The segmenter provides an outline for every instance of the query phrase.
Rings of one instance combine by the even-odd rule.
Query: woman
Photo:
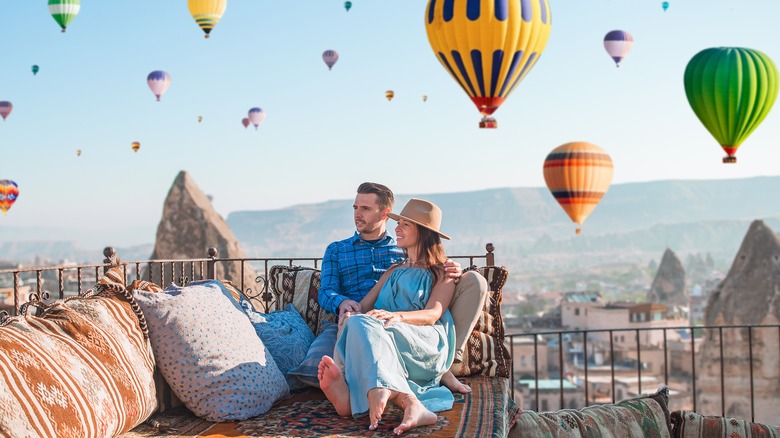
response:
[[[345,313],[339,320],[340,331],[333,358],[324,355],[317,371],[321,387],[340,415],[358,417],[369,414],[369,430],[376,429],[388,402],[392,402],[404,410],[403,421],[393,432],[399,435],[414,427],[435,424],[437,420],[436,412],[451,409],[454,399],[448,388],[439,385],[441,377],[451,366],[454,355],[455,329],[448,308],[454,292],[454,281],[445,275],[443,265],[446,260],[441,240],[450,238],[439,231],[441,223],[441,209],[427,201],[411,199],[400,214],[387,213],[389,217],[397,221],[396,234],[397,245],[405,250],[408,261],[390,268],[360,303],[361,313]]]

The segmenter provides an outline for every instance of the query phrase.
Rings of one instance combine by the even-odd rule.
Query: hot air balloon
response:
[[[139,142],[132,142],[131,147],[133,151],[137,153],[141,146]]]
[[[253,124],[256,130],[257,130],[260,124],[264,121],[266,114],[260,107],[255,107],[250,109],[248,113],[248,117],[249,121]]]
[[[335,50],[327,50],[323,52],[322,57],[323,60],[330,70],[331,70],[333,66],[338,60],[339,55],[338,54]]]
[[[663,3],[662,1],[662,8],[665,13],[667,11],[669,7],[669,3],[668,1],[664,1]]]
[[[394,92],[392,90],[388,90],[387,92],[386,90],[385,97],[386,97],[388,101],[390,101],[392,100],[394,96]]]
[[[61,27],[63,32],[65,32],[67,27],[80,11],[80,0],[48,0],[48,5],[49,11],[53,18]]]
[[[502,0],[490,1],[452,0],[443,1],[429,0],[425,20],[428,39],[433,50],[442,65],[468,95],[483,117],[483,121],[495,112],[536,63],[548,40],[551,28],[551,12],[547,0],[531,1],[510,1]]]
[[[31,68],[32,72],[34,75],[34,77],[38,73],[40,68],[39,67],[38,65],[33,65]]]
[[[422,98],[423,102],[426,102],[427,100],[427,95],[423,95]]]
[[[217,24],[225,12],[227,0],[188,0],[189,10],[193,18],[205,33],[205,38],[209,38],[209,35],[212,30]]]
[[[1,210],[4,216],[10,208],[16,201],[18,197],[19,193],[18,186],[14,181],[5,179],[0,181],[0,212]]]
[[[618,67],[623,58],[630,52],[633,46],[633,37],[628,32],[620,30],[614,30],[607,33],[604,38],[604,46],[607,52],[612,58]]]
[[[351,9],[352,5],[352,2],[350,1],[345,1],[344,6],[347,12]]]
[[[147,77],[147,82],[149,87],[158,100],[159,102],[161,97],[169,87],[171,83],[171,77],[168,73],[164,71],[157,70],[151,72]]]
[[[572,220],[579,225],[575,233],[580,234],[583,222],[597,205],[610,186],[613,175],[613,166],[611,158],[604,150],[597,146],[586,142],[567,143],[552,150],[545,160],[543,169],[545,181],[553,196]]]
[[[13,106],[11,102],[7,101],[0,101],[0,117],[1,115],[4,121],[5,121],[8,116],[12,111],[13,110]]]
[[[200,115],[196,117],[198,118],[197,119],[199,123],[201,123],[203,118],[204,117]]]
[[[246,128],[250,125],[250,121],[249,118],[243,118],[242,121],[242,125]]]
[[[778,93],[778,71],[772,60],[760,51],[746,48],[720,47],[706,49],[696,54],[688,63],[684,75],[685,92],[691,107],[704,126],[720,144],[727,154],[723,159],[723,163],[736,163],[735,153],[744,140],[753,132],[769,113]]]
[[[77,157],[81,155],[82,152],[81,149],[77,149],[76,151]]]

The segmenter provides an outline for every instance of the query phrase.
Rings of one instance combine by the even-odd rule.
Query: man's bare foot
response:
[[[471,387],[461,382],[456,378],[452,372],[448,370],[449,371],[445,372],[441,379],[441,384],[445,386],[453,392],[457,393],[466,394],[472,391]]]
[[[388,401],[398,395],[397,391],[392,391],[388,389],[377,387],[368,391],[369,415],[370,422],[369,426],[369,430],[376,430],[387,405]]]
[[[404,398],[400,403],[404,409],[404,416],[400,425],[393,430],[396,435],[400,435],[409,430],[415,427],[435,424],[438,420],[438,416],[434,413],[426,409],[418,399],[408,394],[401,394],[398,398]]]
[[[330,356],[323,356],[318,366],[318,379],[322,390],[328,399],[333,404],[339,416],[351,416],[351,411],[349,389],[341,373],[340,369]]]

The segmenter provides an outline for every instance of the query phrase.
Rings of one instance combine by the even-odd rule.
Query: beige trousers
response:
[[[474,271],[470,271],[463,274],[456,285],[453,298],[449,307],[452,316],[454,321],[456,336],[455,351],[455,362],[461,362],[467,340],[480,316],[487,296],[487,291],[488,287],[486,279],[480,274]]]

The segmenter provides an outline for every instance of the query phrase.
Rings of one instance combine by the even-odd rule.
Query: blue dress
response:
[[[344,373],[350,392],[351,411],[356,419],[367,414],[369,409],[367,395],[370,389],[379,387],[415,395],[429,411],[436,412],[451,409],[455,398],[448,388],[439,385],[441,377],[452,364],[454,356],[455,328],[449,309],[441,317],[433,326],[419,326],[396,322],[386,327],[381,320],[362,314],[350,317],[343,328],[336,343],[334,360]],[[390,275],[379,294],[374,308],[390,311],[424,310],[432,289],[432,276],[428,270],[417,268],[396,268]]]

